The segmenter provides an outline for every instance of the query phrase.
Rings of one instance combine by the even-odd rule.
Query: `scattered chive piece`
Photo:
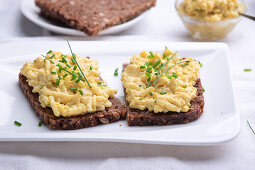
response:
[[[67,63],[67,61],[65,57],[62,57],[62,61],[65,63]]]
[[[80,81],[80,79],[78,79],[74,82],[79,83]]]
[[[152,70],[153,67],[152,66],[148,66],[147,70]]]
[[[163,52],[163,58],[165,59],[167,57]]]
[[[51,74],[55,74],[57,73],[52,71]]]
[[[152,81],[150,82],[149,83],[146,87],[146,88],[150,87],[150,86],[152,83]]]
[[[145,66],[140,66],[140,69],[145,69],[147,67]]]
[[[152,71],[150,70],[146,70],[147,73],[152,73]]]
[[[52,50],[50,50],[46,53],[49,54],[53,53],[52,52]]]
[[[145,75],[147,76],[151,76],[151,73],[146,72]]]
[[[173,77],[170,75],[168,75],[167,78],[170,79]]]
[[[93,68],[93,66],[91,66],[90,65],[89,70],[92,70]]]
[[[77,68],[77,67],[76,64],[73,68],[74,72]]]
[[[17,126],[22,126],[22,123],[18,122],[19,121],[14,121],[14,124]]]
[[[205,90],[206,89],[202,88],[202,91],[205,92]]]
[[[76,79],[76,77],[74,75],[71,80],[71,81]]]
[[[254,130],[251,126],[248,120],[247,119],[247,123],[249,127],[252,131],[254,134],[255,136],[255,131]]]
[[[38,127],[41,127],[42,126],[42,122],[41,121],[38,123]]]
[[[147,79],[148,83],[149,81],[150,83],[151,77],[150,75]]]
[[[203,65],[199,60],[198,62],[201,68],[202,66],[203,68]]]
[[[148,62],[146,60],[145,65],[148,66]]]
[[[57,79],[56,81],[56,85],[59,86],[60,80],[61,79]]]
[[[190,63],[189,59],[188,61],[187,59],[186,63]]]
[[[151,54],[147,57],[152,58],[155,56],[153,52],[152,51],[148,52]]]
[[[142,85],[137,85],[140,87],[142,87]]]
[[[71,67],[67,62],[66,66],[69,68],[71,68]]]
[[[167,94],[167,92],[160,92],[161,95]]]
[[[244,69],[244,72],[251,72],[253,70],[249,68],[248,69]]]
[[[63,78],[59,75],[58,74],[58,78],[61,80]]]
[[[83,92],[80,88],[79,91],[82,96],[83,94]]]
[[[74,65],[75,63],[75,62],[73,58],[71,60]]]
[[[187,87],[186,83],[183,87],[183,88],[187,88]]]
[[[69,74],[65,73],[67,74],[63,75],[63,79]]]
[[[116,68],[114,74],[114,76],[118,76],[118,68]]]
[[[151,92],[149,92],[150,96],[153,96],[153,93]]]
[[[82,77],[81,73],[79,71],[78,73],[79,77]]]
[[[53,59],[51,58],[55,57],[55,54],[54,54],[48,59]]]
[[[174,71],[172,74],[172,77],[177,78],[178,78],[178,76]]]
[[[70,88],[71,91],[77,91],[79,89],[75,88]]]
[[[158,60],[153,66],[153,68],[157,67],[161,62],[161,60]]]

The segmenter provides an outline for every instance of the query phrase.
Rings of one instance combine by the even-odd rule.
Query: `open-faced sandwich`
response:
[[[123,83],[126,101],[128,105],[127,116],[128,125],[133,126],[170,125],[168,124],[186,123],[198,119],[203,112],[204,104],[203,90],[199,76],[200,65],[199,62],[191,58],[179,58],[177,53],[174,53],[166,47],[165,51],[162,54],[150,52],[141,52],[140,55],[134,55],[131,59],[130,64],[123,64],[122,83]]]
[[[118,121],[118,120],[125,119],[126,113],[126,107],[120,102],[121,101],[113,96],[118,92],[112,89],[101,79],[97,61],[88,58],[83,58],[75,54],[71,51],[72,55],[65,55],[60,52],[49,51],[45,56],[39,57],[32,62],[25,63],[20,72],[19,77],[19,82],[21,87],[35,112],[43,123],[53,129],[77,129],[95,126],[101,124],[106,124]]]

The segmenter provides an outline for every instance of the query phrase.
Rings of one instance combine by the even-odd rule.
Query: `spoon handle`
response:
[[[238,14],[240,15],[255,21],[255,17],[253,16],[248,15],[241,13]]]

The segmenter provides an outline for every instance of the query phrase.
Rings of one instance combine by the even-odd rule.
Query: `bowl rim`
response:
[[[223,20],[219,21],[209,21],[201,20],[191,17],[180,12],[178,9],[179,6],[177,6],[177,2],[181,0],[175,0],[175,9],[180,17],[182,16],[186,17],[191,20],[195,22],[208,23],[220,23],[227,22],[233,20],[238,20],[242,18],[244,16],[239,15],[236,17]],[[244,9],[243,13],[245,13],[247,10],[247,4],[245,0],[237,0],[242,2],[239,2],[244,4]]]

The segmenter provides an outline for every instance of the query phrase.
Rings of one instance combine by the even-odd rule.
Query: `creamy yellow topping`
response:
[[[92,88],[91,89],[85,81],[76,81],[79,79],[76,78],[72,80],[73,76],[62,70],[59,73],[59,67],[55,66],[59,64],[70,72],[73,72],[75,68],[75,64],[71,61],[72,57],[70,54],[65,56],[60,52],[52,52],[51,54],[47,54],[45,57],[49,59],[54,53],[55,56],[51,59],[54,64],[44,58],[40,57],[33,61],[33,63],[29,62],[25,63],[21,70],[22,74],[27,77],[27,81],[29,86],[33,87],[33,93],[39,93],[39,100],[43,108],[47,107],[51,107],[53,111],[55,116],[60,116],[67,117],[72,116],[81,115],[92,112],[105,110],[106,107],[111,107],[112,103],[107,99],[113,98],[117,91],[118,90],[112,90],[108,85],[107,87],[106,82],[99,80],[100,73],[98,70],[98,65],[97,61],[86,58],[83,58],[76,54],[76,59]],[[60,62],[64,56],[67,62],[68,63]],[[80,70],[76,67],[75,73],[77,76]],[[60,79],[58,86],[58,79]],[[71,68],[67,67],[70,66]]]
[[[237,17],[242,10],[242,4],[237,1],[239,0],[184,0],[181,4],[179,8],[179,11],[190,17],[195,18],[199,20],[210,21],[214,22]]]
[[[125,69],[122,74],[122,79],[123,85],[126,90],[126,99],[129,103],[129,107],[143,110],[147,109],[150,111],[154,111],[155,113],[172,111],[179,112],[187,112],[190,106],[190,102],[196,95],[197,90],[194,86],[199,75],[200,66],[198,62],[193,60],[192,58],[180,59],[177,54],[173,56],[173,52],[166,48],[163,54],[155,53],[151,58],[151,54],[145,51],[140,53],[140,55],[134,55],[131,59],[130,63]],[[147,71],[149,66],[144,67],[148,63],[152,65],[152,66],[156,64],[161,59],[161,64],[159,64],[150,71],[152,71],[151,76],[150,77]],[[161,74],[165,70],[171,67],[172,65],[173,67],[160,76],[157,80],[157,75],[154,74],[161,68]],[[162,64],[164,64],[169,61],[163,68]],[[152,82],[150,86],[148,87],[150,82]],[[156,80],[158,81],[153,85]],[[151,80],[147,79],[151,77]],[[172,55],[173,57],[169,60]]]

